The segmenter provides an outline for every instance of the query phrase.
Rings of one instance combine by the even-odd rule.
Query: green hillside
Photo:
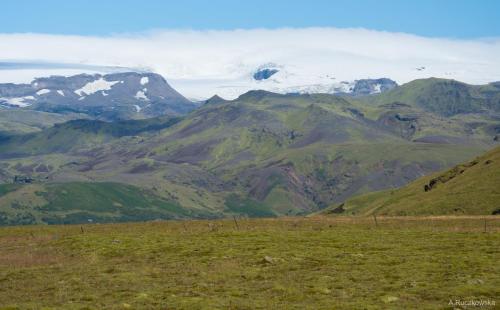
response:
[[[259,216],[302,215],[314,212],[361,194],[401,187],[424,175],[445,169],[478,155],[498,144],[500,117],[494,103],[500,91],[495,85],[472,86],[452,81],[430,79],[411,82],[389,92],[365,98],[317,94],[312,95],[278,94],[262,91],[251,91],[231,101],[214,98],[182,119],[168,117],[135,121],[120,121],[109,123],[93,120],[74,120],[33,133],[6,137],[0,141],[0,182],[11,183],[18,177],[31,179],[35,184],[78,182],[101,183],[106,182],[128,184],[143,190],[151,191],[166,199],[173,198],[185,210],[212,216],[236,215]],[[473,105],[481,110],[453,108],[462,105],[462,101],[448,105],[450,88],[461,94],[464,87],[468,92],[477,91],[489,100],[474,101]],[[432,102],[442,110],[432,110],[417,99],[422,98],[445,98]]]
[[[8,109],[4,110],[0,109],[0,137],[3,137],[11,135],[35,132],[48,128],[58,123],[63,123],[75,119],[83,119],[89,117],[82,114],[61,114],[44,112],[29,110],[20,110]]]
[[[399,102],[408,104],[422,108],[427,111],[431,112],[444,116],[451,116],[463,113],[478,113],[490,110],[500,112],[500,85],[496,83],[478,86],[470,85],[458,81],[443,79],[432,78],[412,81],[385,93],[371,97],[366,97],[365,101],[381,104],[391,102]]]
[[[0,152],[5,155],[9,154],[26,155],[56,153],[62,153],[67,152],[73,149],[82,149],[89,148],[103,144],[124,136],[130,136],[139,135],[146,132],[157,131],[171,126],[180,121],[179,117],[163,117],[141,120],[128,120],[112,122],[108,122],[97,120],[78,119],[56,124],[42,131],[21,135],[13,135],[6,137],[0,143]]]
[[[124,184],[107,182],[103,183],[71,182],[67,183],[56,183],[21,185],[15,184],[6,184],[0,185],[0,225],[53,224],[95,223],[141,221],[161,219],[198,218],[211,218],[215,216],[205,212],[183,208],[174,200],[161,197],[151,191]]]
[[[326,214],[346,214],[367,215],[371,214],[386,215],[446,215],[450,214],[459,215],[464,214],[477,215],[500,214],[500,146],[483,155],[465,163],[456,166],[449,170],[423,177],[399,189],[371,193],[348,199],[344,204],[332,206],[322,213]]]

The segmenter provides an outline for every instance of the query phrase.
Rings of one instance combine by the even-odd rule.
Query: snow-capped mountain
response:
[[[162,76],[152,73],[144,73],[126,72],[103,75],[99,74],[82,74],[68,77],[60,76],[54,76],[34,79],[30,84],[0,84],[0,107],[5,109],[12,108],[21,108],[52,112],[75,112],[110,118],[137,118],[150,117],[167,114],[184,114],[195,108],[196,104],[192,103],[171,87]]]
[[[14,109],[18,108],[61,113],[71,112],[82,113],[105,119],[126,119],[151,117],[168,114],[173,115],[184,114],[199,106],[184,97],[167,83],[161,75],[153,73],[123,72],[108,74],[82,74],[70,76],[53,76],[34,79],[30,84],[0,84],[0,109]],[[376,79],[363,79],[351,81],[337,81],[335,77],[328,75],[313,76],[301,75],[292,72],[285,67],[271,63],[267,63],[247,72],[243,71],[239,77],[229,80],[212,79],[200,81],[192,80],[186,84],[186,80],[176,82],[195,100],[207,99],[205,94],[216,94],[225,99],[233,99],[251,90],[263,90],[281,93],[330,93],[349,94],[354,96],[367,95],[383,92],[397,86],[396,82],[386,78]]]
[[[192,79],[172,79],[173,85],[183,93],[189,94],[193,98],[198,99],[203,99],[206,94],[216,94],[226,99],[234,99],[250,90],[264,90],[283,94],[290,93],[314,93],[347,94],[355,96],[367,95],[379,93],[392,89],[398,85],[396,82],[388,78],[368,78],[349,80],[339,80],[332,74],[323,74],[316,72],[301,72],[292,66],[291,68],[273,63],[267,63],[259,66],[252,70],[241,68],[240,72],[236,72],[226,79],[204,79],[200,80]]]
[[[198,100],[205,100],[217,94],[226,99],[233,99],[250,90],[263,90],[283,92],[337,92],[354,88],[355,80],[366,79],[390,78],[400,84],[431,77],[459,80],[471,84],[486,84],[500,79],[500,40],[455,40],[421,37],[409,34],[365,30],[328,28],[243,29],[218,31],[178,30],[158,31],[132,36],[125,34],[100,37],[32,34],[6,35],[0,36],[0,83],[30,83],[35,76],[61,75],[68,76],[81,73],[102,74],[133,71],[138,72],[154,72],[163,75],[172,87],[188,98]]]

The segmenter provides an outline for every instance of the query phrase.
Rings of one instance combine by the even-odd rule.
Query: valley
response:
[[[500,309],[500,1],[381,1],[287,0],[218,1],[114,1],[76,0],[72,1],[3,1],[0,34],[0,310],[179,309],[194,310],[303,310]]]
[[[500,89],[497,84],[474,86],[450,80],[429,79],[414,81],[374,95],[360,96],[321,94],[278,94],[260,90],[247,92],[234,100],[225,100],[216,96],[202,103],[200,107],[188,113],[135,119],[97,119],[90,114],[76,120],[74,113],[57,113],[58,120],[43,121],[36,113],[45,113],[28,108],[0,111],[6,118],[14,112],[31,113],[42,125],[32,121],[31,128],[5,131],[0,142],[0,180],[4,183],[0,203],[2,224],[32,223],[120,222],[134,220],[133,212],[137,212],[136,220],[199,218],[219,218],[229,216],[262,216],[305,215],[338,205],[355,196],[377,191],[399,188],[418,178],[469,160],[498,145],[500,118]],[[63,209],[54,206],[59,205],[65,191],[72,197],[97,196],[87,203],[69,204]],[[137,199],[125,205],[113,192],[121,193],[125,189]],[[478,214],[473,210],[464,209],[465,214]],[[159,201],[150,208],[141,205]],[[443,214],[429,210],[424,214]]]

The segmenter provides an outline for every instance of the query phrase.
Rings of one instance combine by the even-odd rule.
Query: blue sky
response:
[[[288,1],[282,0],[254,0],[250,1],[220,0],[199,1],[191,0],[162,1],[158,0],[122,0],[118,1],[94,0],[19,0],[2,2],[2,18],[0,33],[21,33],[25,32],[88,35],[107,35],[115,33],[140,32],[155,29],[214,29],[304,27],[360,27],[377,30],[409,33],[431,37],[467,38],[500,37],[500,1],[492,0],[372,0],[339,1],[329,0]]]

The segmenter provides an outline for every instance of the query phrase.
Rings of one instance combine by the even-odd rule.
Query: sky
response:
[[[313,27],[362,28],[393,32],[402,32],[431,37],[466,38],[500,37],[500,1],[494,0],[359,0],[352,1],[318,0],[247,0],[243,1],[227,0],[174,0],[126,0],[114,1],[92,0],[19,0],[2,2],[2,18],[0,33],[24,33],[24,32],[102,36],[117,33],[141,32],[153,29],[173,29],[218,30],[291,27],[296,28]]]
[[[2,21],[0,25],[0,83],[29,83],[36,77],[85,73],[107,73],[125,71],[155,72],[164,76],[171,85],[183,94],[192,99],[205,99],[215,94],[231,99],[250,89],[263,89],[280,92],[308,89],[322,92],[344,81],[368,78],[390,78],[401,84],[419,78],[435,77],[453,79],[473,84],[482,84],[500,80],[500,1],[488,0],[475,1],[457,0],[384,0],[329,1],[315,0],[304,1],[280,0],[229,1],[223,0],[199,1],[189,0],[163,1],[141,0],[100,1],[54,0],[36,1],[17,0],[2,3]],[[276,67],[280,71],[267,81],[255,81],[252,77],[257,70],[267,67]]]

